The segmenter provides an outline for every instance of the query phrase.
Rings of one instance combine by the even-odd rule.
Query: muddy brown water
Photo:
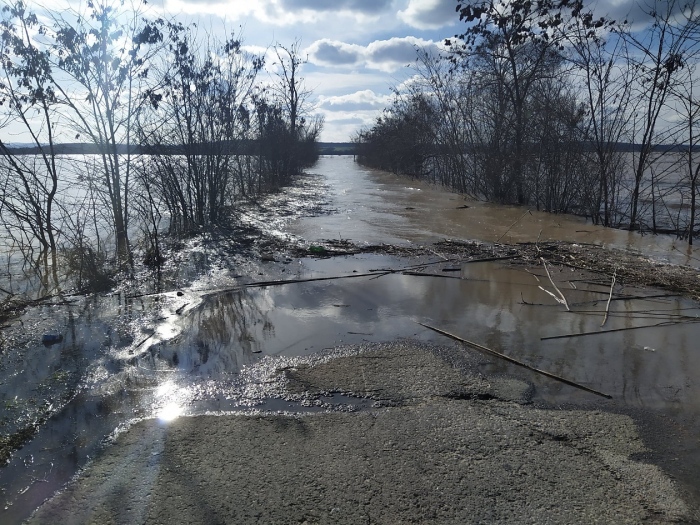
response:
[[[320,174],[331,189],[333,214],[321,217],[305,217],[288,226],[286,230],[307,239],[351,239],[356,242],[389,243],[430,242],[444,238],[473,239],[491,243],[496,242],[509,243],[558,240],[598,244],[644,254],[666,262],[697,265],[700,261],[700,251],[671,236],[641,235],[634,232],[596,226],[586,219],[569,215],[556,215],[521,207],[496,205],[469,199],[420,181],[407,179],[357,165],[350,156],[342,157],[323,157],[310,172]]]
[[[540,268],[529,272],[497,263],[464,264],[462,271],[437,277],[396,274],[356,277],[374,270],[405,267],[416,263],[378,254],[328,259],[300,259],[283,267],[288,278],[345,276],[349,278],[238,291],[215,292],[259,276],[235,277],[241,269],[233,268],[204,275],[179,295],[175,292],[129,300],[116,296],[80,300],[72,305],[47,306],[27,313],[4,332],[0,405],[6,425],[22,426],[22,418],[46,416],[36,436],[0,470],[0,523],[18,523],[98,453],[106,437],[138,418],[158,418],[162,425],[179,415],[244,410],[307,410],[285,400],[270,401],[266,383],[245,375],[259,365],[274,367],[276,360],[309,354],[340,345],[408,338],[451,345],[451,341],[418,325],[417,321],[430,324],[612,396],[614,406],[654,411],[680,423],[697,421],[700,414],[700,356],[697,343],[700,339],[699,304],[676,296],[613,301],[604,330],[639,328],[582,337],[544,340],[548,336],[600,331],[609,287],[582,282],[586,277],[564,269],[552,276],[573,307],[570,313],[539,287],[554,291]],[[464,201],[460,196],[357,167],[350,157],[323,158],[313,170],[312,184],[328,185],[328,207],[315,217],[289,217],[273,226],[276,230],[312,240],[341,237],[369,243],[425,242],[445,237],[508,242],[540,239],[564,239],[607,244],[687,265],[695,255],[671,240],[596,228],[577,218],[546,215]],[[486,356],[481,359],[484,372],[515,375],[534,383],[536,399],[555,405],[576,404],[606,406],[607,400]],[[37,336],[51,329],[64,335],[62,342],[46,347]],[[650,291],[618,286],[616,294],[634,296],[654,294]],[[699,443],[689,422],[687,447]],[[650,325],[679,321],[684,323],[643,328]]]

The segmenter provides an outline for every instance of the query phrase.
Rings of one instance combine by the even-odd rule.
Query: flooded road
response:
[[[321,175],[331,191],[333,214],[303,218],[288,226],[289,231],[306,239],[350,239],[355,242],[374,244],[387,243],[425,243],[447,238],[478,240],[490,243],[509,243],[557,240],[597,244],[641,253],[661,261],[677,264],[699,264],[700,252],[669,236],[641,235],[634,232],[596,226],[582,218],[569,215],[555,215],[521,207],[496,205],[472,200],[454,193],[447,192],[418,180],[410,180],[387,173],[378,172],[356,164],[351,156],[339,157],[323,157],[309,172]]]
[[[140,418],[156,418],[164,425],[181,415],[269,409],[302,410],[306,407],[265,401],[274,395],[266,375],[281,360],[343,345],[409,338],[446,345],[450,341],[416,323],[433,325],[537,367],[613,396],[612,406],[658,410],[685,421],[700,420],[700,354],[695,343],[700,337],[700,304],[674,296],[637,298],[661,293],[619,285],[605,325],[601,330],[610,286],[569,270],[554,272],[553,279],[566,296],[572,311],[568,311],[541,288],[554,291],[542,269],[509,268],[497,262],[464,264],[459,272],[442,272],[426,265],[422,275],[386,274],[380,270],[414,267],[417,261],[381,255],[360,255],[351,257],[287,260],[277,263],[286,279],[342,278],[263,287],[242,286],[265,279],[235,261],[199,277],[181,290],[132,298],[116,295],[84,299],[27,312],[3,331],[0,405],[5,432],[38,425],[38,433],[0,469],[0,523],[18,523],[96,455],[109,437]],[[446,237],[506,242],[559,239],[611,244],[674,261],[687,255],[673,241],[596,228],[579,220],[469,202],[458,196],[361,169],[345,157],[323,158],[314,169],[316,185],[328,185],[328,205],[319,215],[275,223],[275,229],[311,240],[340,238],[369,243],[427,242]],[[482,357],[482,371],[517,376],[533,383],[536,399],[557,405],[609,403],[599,397],[492,358]],[[63,340],[50,346],[41,345],[41,333],[61,333]],[[541,338],[603,330],[609,333],[558,339]],[[437,256],[422,263],[440,262]]]

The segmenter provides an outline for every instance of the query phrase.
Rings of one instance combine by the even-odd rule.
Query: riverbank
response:
[[[183,523],[561,523],[646,523],[693,522],[697,511],[684,502],[674,482],[656,466],[634,459],[648,451],[631,417],[599,411],[545,410],[529,406],[530,385],[513,378],[488,378],[478,373],[474,361],[450,348],[426,346],[407,341],[343,349],[334,355],[284,364],[275,374],[289,400],[303,399],[309,406],[336,393],[370,399],[371,408],[354,411],[339,405],[321,413],[265,413],[180,418],[164,426],[152,420],[135,424],[86,469],[74,483],[39,509],[28,523]]]

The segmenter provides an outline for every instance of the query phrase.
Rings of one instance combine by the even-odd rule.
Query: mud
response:
[[[360,347],[341,357],[283,368],[290,394],[315,396],[328,391],[352,392],[375,400],[375,409],[353,413],[330,412],[312,415],[248,415],[183,417],[163,426],[148,420],[137,424],[121,435],[68,488],[41,507],[27,523],[270,523],[480,523],[663,523],[692,520],[694,511],[681,498],[674,484],[659,468],[637,459],[647,451],[631,418],[598,411],[544,410],[525,405],[529,385],[513,379],[484,378],[468,363],[457,367],[444,356],[448,351],[407,342]]]

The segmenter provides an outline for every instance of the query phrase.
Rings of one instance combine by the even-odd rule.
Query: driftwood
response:
[[[475,263],[496,261],[513,259],[519,257],[518,255],[511,255],[507,256],[491,257],[487,258],[473,259],[461,261],[462,264],[468,264]],[[445,268],[441,270],[444,272],[459,272],[463,268]]]
[[[459,337],[443,330],[418,322],[417,324],[453,339],[478,350],[497,357],[545,376],[559,381],[579,389],[604,397],[612,400],[612,396],[598,391],[551,373],[534,367],[516,359],[486,347]]]
[[[541,258],[545,271],[550,282],[560,297],[557,297],[556,295],[540,286],[538,287],[553,297],[558,303],[562,304],[566,307],[567,311],[571,311],[569,305],[565,297],[561,291],[556,285],[553,280],[550,274],[545,261],[544,258]]]
[[[579,337],[593,335],[602,335],[617,332],[650,328],[654,328],[694,322],[700,322],[700,319],[695,320],[693,317],[691,320],[667,321],[651,325],[646,325],[634,327],[628,327],[615,329],[576,333],[541,337],[540,341],[548,340]]]
[[[524,214],[511,224],[508,228],[495,242],[498,243],[512,228],[514,226],[524,218],[529,212],[531,215],[531,209],[528,209]]]
[[[618,270],[615,270],[612,277],[612,281],[610,289],[610,293],[606,306],[604,318],[600,326],[603,327],[605,324],[608,318],[610,303],[612,299],[613,295],[613,291],[616,279],[616,271]]]

